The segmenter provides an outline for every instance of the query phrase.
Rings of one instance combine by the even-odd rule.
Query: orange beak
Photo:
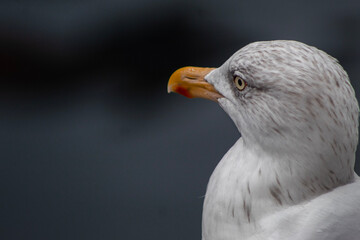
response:
[[[214,87],[214,86],[210,84],[204,79],[206,75],[216,68],[210,68],[188,67],[184,67],[175,71],[171,76],[168,83],[168,93],[173,92],[178,93],[189,98],[203,98],[208,99],[213,101],[217,101],[217,99],[223,97]]]

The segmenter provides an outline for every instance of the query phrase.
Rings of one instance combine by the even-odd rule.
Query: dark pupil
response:
[[[238,79],[238,85],[241,87],[243,84],[244,83],[240,80],[242,79]]]

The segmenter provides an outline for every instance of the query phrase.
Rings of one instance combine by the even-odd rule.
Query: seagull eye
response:
[[[237,76],[234,79],[235,84],[239,91],[243,91],[246,87],[247,86],[247,82],[241,78]]]

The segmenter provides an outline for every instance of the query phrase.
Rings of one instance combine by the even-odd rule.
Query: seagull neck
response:
[[[316,171],[311,171],[298,156],[270,154],[257,145],[251,145],[240,138],[221,160],[214,171],[211,177],[208,185],[204,203],[203,222],[203,226],[206,226],[205,232],[215,229],[221,225],[244,226],[258,222],[265,217],[277,211],[303,202],[331,189],[323,180],[328,178],[318,174]]]
[[[310,153],[299,155],[301,154],[278,153],[265,151],[259,146],[255,144],[249,144],[244,141],[240,141],[243,151],[242,157],[237,158],[245,165],[242,171],[242,177],[247,180],[252,187],[253,191],[252,197],[256,199],[267,199],[279,207],[293,205],[311,199],[316,196],[328,191],[336,186],[335,181],[336,176],[323,171],[323,168],[317,168],[306,163],[310,160],[313,160],[316,156]]]

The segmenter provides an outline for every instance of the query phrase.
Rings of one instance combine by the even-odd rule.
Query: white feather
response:
[[[204,202],[202,232],[203,240],[264,239],[326,240],[337,239],[360,239],[360,180],[354,172],[355,152],[358,139],[358,104],[346,73],[334,58],[317,49],[295,41],[272,41],[252,43],[237,52],[219,68],[208,74],[205,78],[225,97],[218,100],[219,104],[229,115],[239,130],[242,136],[221,160],[210,178]],[[248,87],[243,91],[238,91],[233,81],[236,76],[240,77],[248,83]]]

